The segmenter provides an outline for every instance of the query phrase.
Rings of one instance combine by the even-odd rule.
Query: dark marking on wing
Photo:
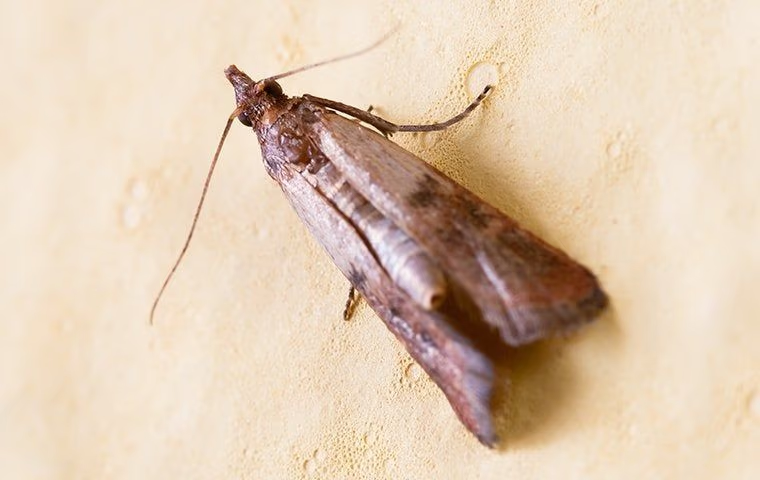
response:
[[[476,202],[471,198],[467,197],[457,197],[452,199],[452,202],[456,205],[464,212],[469,215],[470,221],[474,227],[481,229],[485,229],[493,219],[495,217],[490,213],[481,208],[482,203]]]
[[[423,331],[419,336],[420,340],[423,344],[424,345],[429,348],[433,348],[435,347],[435,343],[431,335],[426,332]]]
[[[408,201],[411,206],[415,208],[429,208],[436,204],[440,199],[440,194],[437,190],[437,182],[430,175],[424,175],[422,179],[417,182],[415,190],[408,197]]]

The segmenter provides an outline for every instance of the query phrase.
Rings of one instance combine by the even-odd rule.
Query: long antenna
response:
[[[272,80],[272,81],[311,69],[340,61],[345,60],[359,56],[372,50],[383,43],[394,34],[395,34],[399,27],[395,27],[378,40],[369,46],[357,51],[301,67],[296,69],[282,73],[269,77],[263,80]]]
[[[154,301],[151,309],[149,322],[153,326],[156,309],[161,298],[188,249],[196,227],[209,187],[211,178],[219,158],[222,147],[231,127],[232,123],[235,119],[242,111],[242,107],[237,107],[227,121],[225,127],[214,155],[205,181],[200,199],[196,209],[191,227],[181,251],[170,271],[166,277]],[[379,46],[397,31],[399,27],[395,27],[381,38],[369,46],[357,51],[330,59],[308,65],[270,77],[263,80],[275,80],[328,64],[352,58],[366,53]]]
[[[155,299],[151,308],[149,322],[153,326],[155,313],[159,302],[166,288],[171,280],[188,249],[189,245],[194,233],[209,187],[211,178],[219,158],[221,150],[233,122],[242,111],[242,107],[237,107],[230,116],[227,121],[216,150],[212,160],[194,216],[192,224],[182,249],[178,257],[170,271],[166,277]]]

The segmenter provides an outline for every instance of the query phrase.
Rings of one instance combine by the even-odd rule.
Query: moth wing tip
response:
[[[480,443],[489,448],[495,449],[499,443],[500,439],[493,431],[488,431],[490,432],[482,433],[476,436],[476,437]]]
[[[494,449],[499,440],[494,430],[490,405],[493,393],[495,375],[492,362],[481,355],[473,355],[470,360],[473,360],[472,368],[465,380],[465,391],[469,392],[469,398],[467,402],[472,415],[469,422],[464,422],[481,444]]]

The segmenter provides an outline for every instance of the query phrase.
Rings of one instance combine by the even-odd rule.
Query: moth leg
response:
[[[365,111],[358,108],[335,101],[307,94],[304,94],[303,98],[322,106],[344,113],[353,117],[374,127],[386,136],[390,136],[394,132],[398,131],[398,126],[371,113],[372,107]]]
[[[390,138],[390,137],[392,133],[386,131],[380,130],[380,134],[381,132],[386,138]],[[370,113],[374,110],[374,106],[370,104],[366,111],[367,113],[372,114]]]
[[[383,134],[386,138],[390,138],[390,137],[392,133],[387,131],[385,131],[378,129],[382,135]],[[369,115],[374,110],[374,106],[370,104],[366,111]],[[362,121],[359,119],[357,119],[357,121]]]
[[[372,114],[371,111],[364,111],[354,107],[335,101],[309,95],[304,95],[304,98],[320,105],[342,112],[373,126],[386,136],[390,135],[397,132],[422,132],[443,130],[453,125],[467,117],[485,98],[492,87],[490,85],[485,87],[481,94],[466,107],[463,111],[451,118],[442,122],[426,125],[398,125]]]
[[[349,290],[348,296],[343,313],[343,317],[344,321],[349,321],[355,310],[359,297],[355,288],[352,285]]]
[[[366,113],[370,113],[374,110],[374,106],[373,105],[369,105],[367,109],[366,108]],[[356,121],[358,123],[362,121],[361,119],[355,118],[354,121]]]
[[[392,132],[391,132],[380,130],[380,134],[381,132],[386,138],[390,138],[390,137],[392,134]],[[374,109],[374,105],[370,105],[366,111],[366,112],[371,114],[371,113]]]
[[[445,121],[427,125],[397,125],[397,131],[402,132],[423,132],[443,130],[455,124],[464,119],[485,99],[489,92],[493,87],[489,85],[484,88],[484,89],[463,111],[451,118]]]

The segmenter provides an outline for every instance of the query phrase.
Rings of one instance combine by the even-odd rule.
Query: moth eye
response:
[[[265,87],[264,88],[267,93],[271,95],[276,96],[282,95],[283,92],[281,87],[277,82],[273,81],[270,81],[265,83]]]
[[[243,113],[240,113],[237,118],[244,125],[248,127],[252,127],[252,123],[247,114]]]

